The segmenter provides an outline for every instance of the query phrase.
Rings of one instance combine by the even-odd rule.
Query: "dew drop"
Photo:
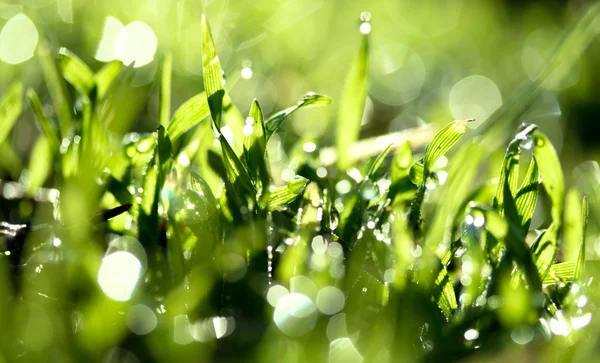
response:
[[[360,194],[363,199],[367,200],[371,200],[376,199],[379,195],[379,189],[378,185],[370,180],[366,179],[362,184],[360,188]]]
[[[359,31],[363,34],[369,34],[371,31],[371,23],[370,25],[371,18],[371,14],[368,12],[362,12],[360,15],[360,22]]]

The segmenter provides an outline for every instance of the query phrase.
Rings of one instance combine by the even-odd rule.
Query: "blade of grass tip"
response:
[[[269,195],[268,210],[272,212],[280,208],[285,206],[296,199],[304,192],[305,188],[309,181],[308,179],[298,176],[296,176],[287,182],[287,185],[274,189],[276,190],[271,191]]]
[[[259,180],[262,186],[263,194],[267,192],[270,180],[270,176],[268,172],[265,160],[266,154],[266,139],[263,114],[258,102],[255,98],[252,103],[244,131],[250,129],[250,131],[244,138],[244,153],[250,176],[255,182],[255,186]]]
[[[547,272],[556,254],[558,247],[558,236],[561,228],[563,207],[564,189],[564,180],[559,158],[554,148],[547,137],[539,130],[534,133],[534,156],[538,165],[542,183],[551,201],[552,205],[551,210],[552,222],[541,240],[532,246],[535,261],[541,278],[543,279]]]
[[[494,207],[500,215],[504,215],[503,203],[504,183],[508,181],[511,193],[517,193],[518,167],[521,149],[520,146],[523,141],[528,139],[537,128],[536,125],[531,124],[526,127],[515,136],[507,148],[501,169],[500,175],[495,197],[493,203]]]
[[[417,226],[421,216],[421,209],[425,194],[427,180],[436,161],[448,151],[460,138],[467,131],[467,123],[473,121],[473,119],[457,120],[450,123],[443,128],[436,134],[427,148],[423,164],[423,175],[422,180],[411,206],[409,217],[409,221],[412,226]]]
[[[365,179],[372,179],[383,163],[386,157],[390,152],[392,149],[393,144],[391,144],[381,153],[380,153],[370,166]]]
[[[224,93],[223,84],[222,71],[212,36],[207,18],[204,14],[202,17],[202,48],[203,70],[204,84],[209,107],[210,111],[216,130],[220,130],[221,124],[222,110]]]
[[[103,100],[107,92],[110,88],[114,81],[120,73],[123,67],[123,63],[119,61],[110,62],[101,68],[94,76],[94,81],[96,85],[97,89],[97,100]]]
[[[58,117],[60,128],[60,137],[67,137],[72,131],[72,114],[71,97],[67,89],[64,79],[59,73],[55,62],[51,54],[50,49],[47,43],[43,42],[39,45],[37,54],[52,101]]]
[[[358,54],[353,63],[347,77],[340,99],[338,110],[338,114],[336,134],[336,144],[338,155],[337,167],[341,170],[345,170],[351,165],[348,156],[349,146],[353,144],[359,137],[361,120],[363,116],[367,95],[367,76],[369,52],[369,37],[366,33],[362,38]]]
[[[586,197],[584,195],[582,203],[582,215],[583,219],[582,230],[582,234],[581,245],[579,250],[579,254],[577,260],[577,265],[575,273],[575,279],[579,279],[583,270],[585,266],[585,251],[586,247],[585,242],[585,233],[587,226],[589,215],[589,207],[588,202]]]
[[[169,51],[164,57],[162,66],[161,79],[159,98],[159,124],[166,128],[167,128],[170,120],[171,104],[171,97],[172,63],[172,55]]]
[[[284,119],[297,110],[301,108],[308,108],[321,106],[331,104],[332,100],[327,96],[321,94],[317,94],[312,92],[309,92],[301,98],[297,104],[271,115],[265,123],[266,137],[267,140],[275,133]]]
[[[34,113],[42,131],[46,138],[46,141],[51,150],[54,152],[58,151],[60,147],[60,141],[56,132],[47,116],[44,113],[41,102],[36,92],[32,89],[28,89],[27,94],[29,101],[31,107]]]
[[[23,86],[21,82],[17,81],[16,80],[2,96],[0,100],[0,143],[4,142],[9,134],[21,113],[23,108]]]
[[[78,92],[83,95],[89,95],[92,90],[95,86],[94,74],[86,64],[72,52],[65,48],[60,48],[57,58],[59,67],[60,68],[65,79],[72,85],[73,85]]]
[[[29,195],[34,195],[44,184],[47,179],[50,175],[52,170],[53,164],[54,153],[59,150],[51,147],[47,137],[44,135],[40,135],[36,141],[32,150],[28,166],[29,171],[28,176],[27,190]]]

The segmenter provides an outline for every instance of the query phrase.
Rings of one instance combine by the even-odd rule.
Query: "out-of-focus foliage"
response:
[[[72,0],[3,4],[0,16],[9,19],[0,32],[0,82],[10,83],[0,97],[0,317],[0,361],[303,361],[360,362],[483,360],[500,356],[521,360],[588,361],[598,355],[599,245],[600,168],[594,160],[575,166],[579,151],[565,152],[571,129],[561,127],[560,97],[568,104],[588,100],[595,70],[588,54],[596,52],[600,5],[568,5],[559,20],[546,15],[558,6],[516,5],[504,7],[500,2],[410,2],[344,3],[320,1],[258,2],[166,2],[82,3]],[[368,135],[420,126],[426,120],[430,127],[358,141]]]

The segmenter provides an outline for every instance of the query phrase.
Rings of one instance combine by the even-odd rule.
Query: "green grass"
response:
[[[28,226],[5,223],[0,228],[0,315],[0,361],[98,361],[221,361],[420,361],[481,360],[503,354],[537,360],[580,361],[594,357],[596,322],[587,320],[596,314],[598,263],[585,259],[585,234],[589,215],[600,200],[593,192],[586,195],[566,183],[558,155],[547,136],[534,125],[520,124],[522,115],[537,97],[542,83],[569,67],[568,61],[589,44],[600,6],[596,5],[571,30],[538,81],[527,85],[476,131],[468,128],[469,120],[453,121],[442,127],[424,150],[411,148],[407,140],[399,140],[380,154],[356,163],[349,155],[349,147],[357,140],[368,87],[368,33],[363,38],[339,103],[336,144],[338,163],[325,163],[310,151],[293,151],[292,176],[272,175],[267,144],[282,123],[300,109],[329,105],[331,97],[308,92],[297,104],[267,117],[255,98],[245,119],[228,94],[236,82],[234,74],[225,82],[207,19],[202,19],[204,90],[171,112],[172,55],[166,54],[161,67],[157,132],[118,134],[114,115],[119,113],[111,84],[131,70],[113,62],[96,72],[64,47],[55,59],[44,44],[37,53],[48,87],[52,107],[17,81],[0,100],[0,143],[10,150],[7,138],[24,107],[25,92],[41,132],[27,167],[28,176],[17,183],[3,183],[3,206],[14,219],[27,221]],[[550,210],[541,228],[530,229],[535,210],[542,201]],[[225,125],[233,132],[233,141],[226,139]]]

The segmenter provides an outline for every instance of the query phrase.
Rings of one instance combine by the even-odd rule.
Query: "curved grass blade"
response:
[[[366,175],[366,179],[372,179],[383,163],[386,157],[392,149],[393,144],[390,144],[384,151],[380,153],[370,166],[368,171]]]
[[[358,54],[352,65],[347,77],[342,93],[338,110],[338,114],[336,134],[336,144],[338,155],[338,160],[337,165],[340,170],[344,170],[350,166],[350,161],[348,158],[349,147],[359,138],[360,126],[364,111],[367,95],[367,75],[369,52],[369,36],[365,34],[362,39]]]
[[[541,240],[532,246],[534,258],[541,278],[544,278],[556,254],[558,246],[558,237],[561,226],[564,194],[564,180],[559,158],[554,148],[547,137],[539,130],[534,133],[534,156],[538,165],[543,184],[552,204],[551,210],[552,222]]]
[[[31,107],[34,113],[43,133],[45,136],[48,147],[54,152],[58,151],[60,146],[60,142],[57,134],[48,118],[44,113],[41,102],[36,92],[32,89],[28,89],[27,94],[29,101]]]
[[[2,96],[0,100],[0,143],[4,142],[16,122],[22,111],[23,105],[23,86],[21,82],[17,81],[16,80]]]
[[[298,176],[288,181],[286,185],[275,189],[269,193],[268,210],[270,211],[274,211],[281,207],[286,205],[293,201],[301,195],[309,181],[308,179]]]
[[[515,197],[515,203],[518,214],[520,218],[520,225],[522,234],[526,236],[536,206],[539,183],[539,173],[536,161],[532,159],[526,175]]]
[[[295,111],[301,108],[307,108],[320,106],[324,105],[331,104],[331,99],[327,96],[310,92],[301,98],[299,102],[295,105],[278,112],[269,117],[265,123],[266,139],[268,140],[276,131],[280,125],[282,121]]]
[[[53,148],[45,135],[40,135],[36,141],[32,150],[28,166],[29,171],[27,189],[29,195],[33,195],[38,189],[42,187],[47,179],[51,174],[53,166],[54,153],[58,152],[58,149]]]
[[[423,163],[423,170],[421,183],[418,188],[410,209],[409,220],[412,226],[417,226],[421,216],[421,210],[426,190],[426,183],[431,174],[432,169],[437,160],[447,152],[460,138],[466,131],[467,127],[467,123],[473,121],[471,118],[466,120],[457,120],[452,122],[447,125],[435,135],[430,144],[428,145]],[[419,169],[415,169],[414,173],[411,168],[411,178],[418,181]]]
[[[212,119],[217,130],[220,130],[224,95],[222,71],[210,29],[209,24],[205,15],[202,15],[202,50],[203,68],[204,84],[209,107]]]
[[[159,98],[159,124],[166,128],[169,124],[171,108],[171,90],[172,68],[172,57],[171,53],[167,53],[164,58],[162,67],[161,76],[161,80]]]
[[[571,282],[576,279],[577,269],[577,261],[566,261],[568,262],[557,263],[552,265],[544,278],[543,283],[545,285],[549,285],[554,284]]]
[[[244,136],[244,155],[248,168],[249,175],[254,181],[256,186],[260,180],[262,186],[263,194],[267,191],[270,179],[265,160],[266,154],[266,134],[264,124],[263,113],[256,98],[252,103],[249,116],[246,122],[247,126],[252,128],[252,132]]]
[[[59,68],[60,68],[65,79],[81,94],[87,96],[96,87],[95,83],[94,74],[88,66],[72,52],[65,48],[61,48],[57,56]]]
[[[97,91],[97,96],[98,100],[103,100],[114,81],[120,73],[123,67],[123,63],[119,61],[110,62],[100,69],[94,76],[94,81],[96,85]]]
[[[72,130],[72,123],[71,98],[63,78],[59,73],[57,66],[46,43],[41,43],[38,49],[38,58],[41,65],[44,76],[49,92],[51,98],[58,117],[61,137],[67,137]]]
[[[175,112],[172,120],[167,129],[167,132],[170,136],[173,143],[174,143],[189,130],[201,121],[210,115],[210,109],[207,101],[206,94],[202,92],[183,103]]]

